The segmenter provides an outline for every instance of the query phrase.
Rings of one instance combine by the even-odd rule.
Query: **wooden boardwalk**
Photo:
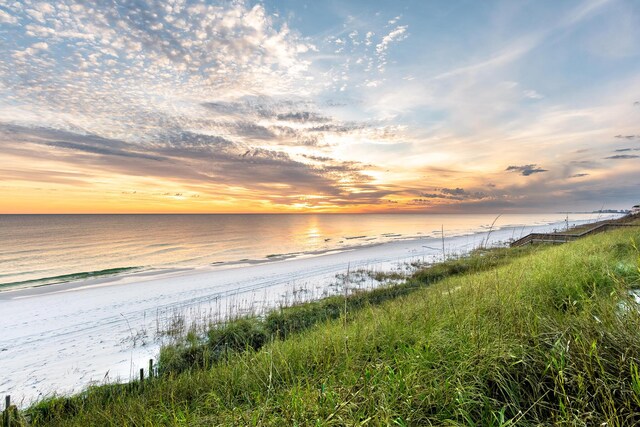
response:
[[[585,236],[602,232],[612,229],[622,227],[636,227],[640,226],[639,224],[633,224],[610,222],[605,223],[601,223],[578,234],[562,233],[532,233],[515,241],[510,244],[511,247],[522,246],[527,244],[544,243],[565,243],[571,241],[576,240]]]

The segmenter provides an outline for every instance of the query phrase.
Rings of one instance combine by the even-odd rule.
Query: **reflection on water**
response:
[[[349,214],[328,214],[324,215],[19,215],[0,215],[0,284],[38,279],[74,273],[138,266],[147,267],[193,267],[245,260],[264,260],[269,256],[295,253],[323,251],[357,245],[380,243],[396,239],[418,236],[440,236],[442,226],[446,235],[451,236],[486,230],[495,219],[495,215]],[[511,227],[564,221],[564,214],[532,214],[528,215],[502,215],[496,223],[497,227]],[[596,214],[572,214],[570,220],[596,220]],[[514,237],[519,237],[518,229],[514,227]]]

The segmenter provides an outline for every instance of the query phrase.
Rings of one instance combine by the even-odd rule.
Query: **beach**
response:
[[[190,325],[221,321],[230,316],[262,313],[279,305],[287,305],[360,288],[370,288],[382,285],[374,279],[375,272],[391,272],[410,273],[414,265],[437,262],[447,257],[466,253],[483,245],[501,244],[524,233],[550,231],[561,228],[563,221],[550,224],[494,229],[450,237],[415,237],[375,244],[304,254],[291,258],[284,257],[253,264],[244,263],[196,268],[179,268],[126,272],[122,274],[5,291],[0,293],[0,325],[3,331],[0,341],[0,364],[3,368],[0,384],[0,394],[10,394],[20,407],[47,396],[77,392],[91,384],[128,380],[136,376],[139,368],[148,366],[148,359],[156,359],[161,344],[171,340],[170,332],[185,331]],[[584,219],[571,224],[588,222]]]

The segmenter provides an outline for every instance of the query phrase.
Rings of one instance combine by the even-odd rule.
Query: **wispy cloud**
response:
[[[524,176],[529,176],[533,174],[547,172],[548,170],[539,167],[535,164],[527,164],[529,165],[515,166],[508,166],[505,170],[509,172],[515,172],[519,173]]]
[[[459,187],[454,188],[447,188],[435,189],[435,192],[430,192],[420,193],[419,197],[423,199],[431,199],[454,200],[481,200],[490,197],[487,193],[479,191],[468,191]],[[421,200],[419,199],[414,199],[414,202]]]
[[[383,72],[387,63],[387,52],[391,44],[397,42],[404,40],[408,37],[407,33],[408,25],[402,25],[398,26],[383,37],[381,41],[376,46],[376,52],[378,56],[378,70]],[[399,18],[389,21],[390,24],[395,24]]]
[[[611,156],[605,157],[605,159],[622,160],[624,160],[631,159],[640,158],[640,156],[636,155],[615,155]]]

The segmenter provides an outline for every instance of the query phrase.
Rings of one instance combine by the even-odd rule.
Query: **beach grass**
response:
[[[212,327],[205,338],[190,333],[183,342],[163,349],[158,376],[140,383],[95,386],[76,396],[48,398],[22,412],[20,420],[34,425],[105,426],[138,425],[467,425],[490,426],[523,425],[633,425],[640,422],[640,314],[631,291],[640,285],[640,230],[630,228],[601,234],[563,245],[478,251],[471,256],[421,270],[403,284],[366,292],[356,292],[276,311],[264,317],[245,318]]]

